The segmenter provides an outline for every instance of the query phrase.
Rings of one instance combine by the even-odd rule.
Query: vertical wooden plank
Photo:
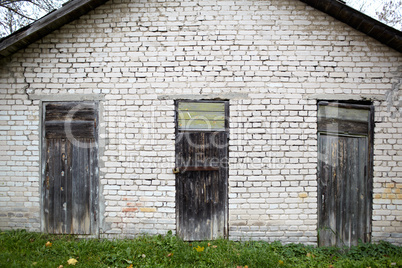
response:
[[[214,187],[213,191],[214,195],[213,200],[214,207],[215,227],[214,238],[222,237],[226,237],[227,212],[228,214],[227,201],[227,193],[228,187],[227,183],[228,171],[227,159],[228,155],[227,138],[227,132],[219,132],[215,135],[215,144],[217,145],[216,152],[214,158],[219,159],[219,172],[215,173],[214,180]]]
[[[199,200],[199,195],[197,189],[199,189],[198,181],[194,180],[193,179],[192,175],[194,174],[186,171],[186,186],[185,190],[186,200],[185,206],[186,211],[184,212],[185,218],[185,230],[184,230],[189,240],[194,240],[197,238],[196,235],[197,233],[195,219],[198,212],[197,203],[198,198]],[[193,230],[193,232],[189,232],[189,230]]]
[[[210,201],[211,182],[211,178],[213,171],[201,171],[197,172],[200,179],[201,197],[199,201],[199,208],[201,212],[199,216],[202,220],[204,226],[200,226],[201,234],[199,234],[203,237],[207,237],[207,239],[212,239],[212,207]],[[210,133],[204,133],[199,133],[197,154],[198,154],[199,161],[197,161],[197,165],[204,166],[211,161],[207,158],[205,150],[208,145],[209,147],[210,139]]]
[[[176,218],[177,234],[181,237],[183,237],[182,228],[183,224],[182,219],[183,219],[182,214],[182,205],[184,201],[183,200],[183,185],[182,174],[178,173],[177,173],[175,177],[176,196],[175,200],[176,206]],[[182,162],[183,156],[182,147],[184,136],[183,138],[183,133],[177,133],[177,128],[176,126],[176,130],[175,155],[175,161],[176,167],[180,167],[183,166]],[[176,119],[176,123],[177,125],[177,121]],[[177,104],[176,107],[177,109]]]
[[[357,171],[359,180],[357,185],[358,191],[357,196],[358,202],[357,215],[358,219],[357,224],[357,240],[355,243],[357,246],[359,238],[362,242],[366,242],[366,235],[365,235],[367,228],[366,223],[366,219],[368,215],[365,203],[368,202],[367,198],[366,193],[368,178],[367,179],[368,174],[367,170],[368,158],[368,152],[367,154],[368,149],[367,138],[359,138],[356,144],[358,156],[357,155],[358,169]]]
[[[90,226],[89,226],[87,231],[90,233],[94,233],[97,224],[96,207],[96,202],[95,202],[97,194],[96,179],[95,180],[96,173],[95,175],[96,170],[94,168],[96,165],[95,153],[96,149],[96,144],[95,140],[91,139],[88,140],[89,148],[89,162],[88,160],[89,168],[89,187],[88,185],[89,191],[89,210]]]
[[[367,153],[368,157],[367,162],[367,177],[366,200],[365,204],[366,214],[366,220],[365,241],[367,243],[371,242],[372,218],[373,188],[373,166],[374,144],[374,123],[375,125],[374,118],[374,107],[375,106],[371,105],[370,110],[370,116],[369,129],[367,143]]]
[[[81,163],[79,148],[76,140],[72,140],[72,179],[73,177],[72,184],[72,224],[71,222],[72,229],[74,234],[80,234],[79,216],[80,210],[80,206],[81,184],[81,168],[80,161]]]
[[[55,166],[55,162],[57,162],[57,160],[55,156],[56,154],[55,152],[56,148],[54,139],[50,139],[52,140],[49,140],[51,145],[50,149],[50,153],[49,174],[50,174],[49,179],[49,214],[48,223],[49,221],[48,228],[49,232],[54,233],[54,197],[55,193],[54,188],[54,179],[56,175]]]
[[[328,186],[329,186],[327,194],[328,212],[327,210],[328,216],[328,237],[330,245],[336,245],[336,194],[336,180],[338,161],[338,140],[333,137],[329,137],[330,151],[330,157],[329,161],[330,165],[330,176],[328,182]]]
[[[206,196],[208,189],[208,177],[210,177],[210,172],[204,171],[197,171],[195,172],[191,172],[198,183],[197,188],[198,193],[199,191],[199,197],[197,201],[197,208],[198,212],[196,216],[197,229],[198,230],[197,236],[201,239],[211,239],[211,232],[210,228],[211,222],[211,217],[209,208],[207,203]]]
[[[321,133],[318,133],[318,139],[317,143],[318,147],[318,165],[317,169],[318,185],[318,194],[317,198],[318,206],[318,245],[323,245],[324,241],[324,233],[323,229],[324,221],[326,217],[324,217],[326,203],[325,200],[325,193],[326,185],[325,180],[326,176],[324,176],[325,172],[325,149],[323,145],[323,138]]]
[[[92,233],[93,232],[99,233],[99,219],[100,215],[99,208],[99,168],[98,170],[99,164],[99,157],[98,159],[99,151],[99,145],[98,136],[97,134],[95,141],[95,146],[93,152],[94,162],[93,171],[94,169],[93,187],[95,194],[93,195],[94,201],[94,209],[93,207],[94,215],[94,220],[93,218],[94,223],[93,228],[97,228],[96,229],[92,229]]]
[[[358,181],[360,180],[358,172],[359,156],[358,152],[359,148],[354,139],[353,145],[351,152],[352,153],[351,158],[353,166],[352,167],[352,174],[348,174],[351,178],[351,182],[349,191],[350,191],[351,200],[350,223],[351,221],[350,234],[350,244],[352,245],[357,242],[357,236],[358,228],[361,228],[357,225],[358,219],[358,199],[357,197],[359,192],[358,185]],[[349,138],[352,139],[354,138]]]
[[[198,231],[196,223],[197,215],[199,213],[198,206],[198,202],[200,198],[199,190],[200,186],[199,184],[199,180],[197,180],[197,176],[194,176],[194,172],[186,172],[186,186],[185,190],[186,200],[186,205],[184,213],[185,217],[185,232],[189,240],[198,240],[199,229]]]
[[[89,198],[90,193],[89,188],[89,149],[87,144],[89,139],[83,138],[79,140],[79,153],[81,161],[80,163],[80,174],[79,181],[80,189],[79,200],[78,217],[78,229],[80,234],[89,234],[90,223]]]
[[[85,234],[85,213],[87,204],[87,200],[86,195],[87,194],[86,183],[87,179],[86,174],[87,159],[86,148],[81,146],[81,144],[85,142],[82,138],[78,140],[80,162],[79,164],[80,174],[79,181],[80,191],[78,196],[79,200],[78,215],[77,214],[78,228],[78,233],[81,234]]]
[[[178,188],[176,193],[177,197],[178,210],[177,213],[178,230],[179,236],[184,238],[185,232],[186,230],[184,224],[187,218],[183,211],[186,211],[186,207],[187,202],[185,193],[187,188],[185,175],[188,175],[185,173],[177,173],[176,177]],[[185,166],[185,156],[186,158],[185,149],[185,145],[184,147],[186,137],[184,133],[178,133],[178,141],[176,144],[176,153],[178,157],[178,162],[176,162],[178,167],[182,167]]]
[[[335,224],[335,230],[334,228],[336,243],[337,246],[342,246],[342,241],[339,240],[341,234],[342,226],[342,201],[343,197],[342,186],[342,181],[344,177],[344,140],[340,137],[333,137],[333,138],[337,145],[337,149],[336,160],[337,161],[336,170],[335,174],[333,174],[334,186],[333,188],[334,192]]]
[[[222,167],[221,167],[220,163],[223,159],[221,153],[222,149],[220,148],[221,144],[221,137],[224,132],[215,132],[210,134],[209,138],[212,149],[212,152],[210,152],[210,161],[212,165],[219,165],[219,170],[217,171],[210,172],[211,180],[210,198],[211,222],[211,236],[216,239],[218,237],[223,235],[220,232],[221,228],[221,224],[223,212],[221,207],[222,201],[220,198],[220,190],[221,185],[224,180],[220,179],[222,174],[221,171]]]
[[[91,194],[90,184],[91,178],[91,172],[90,159],[91,153],[90,142],[91,138],[84,138],[83,140],[86,147],[83,151],[85,155],[84,165],[84,181],[85,185],[84,200],[84,204],[83,209],[84,207],[83,216],[83,230],[84,234],[90,234],[91,211],[90,210],[91,206],[91,202],[90,198]]]
[[[62,228],[61,220],[62,214],[61,191],[60,192],[61,182],[62,161],[61,158],[61,139],[55,139],[54,149],[54,166],[53,189],[53,211],[54,215],[53,220],[53,232],[58,234],[62,234]]]
[[[324,135],[320,135],[320,141],[321,147],[320,152],[323,159],[322,164],[322,170],[320,180],[320,187],[322,187],[321,196],[323,203],[321,210],[320,239],[324,245],[336,246],[337,242],[337,238],[340,234],[337,234],[337,218],[336,216],[338,212],[336,199],[337,191],[337,176],[339,161],[339,141],[336,136]]]
[[[52,202],[51,201],[51,194],[52,192],[50,188],[50,182],[52,175],[52,160],[51,162],[53,150],[52,152],[52,146],[51,140],[47,139],[44,142],[46,143],[46,147],[44,149],[46,162],[45,165],[45,174],[44,183],[43,187],[45,195],[44,196],[44,204],[45,230],[47,232],[51,232],[50,219],[51,215],[50,212],[51,208],[50,207]]]
[[[60,165],[61,169],[60,178],[60,223],[59,221],[60,226],[59,228],[61,233],[65,234],[66,232],[66,223],[67,213],[66,206],[67,198],[65,190],[66,190],[67,165],[66,143],[67,143],[65,139],[60,139]]]
[[[342,187],[343,196],[342,197],[342,201],[344,208],[342,214],[342,227],[340,235],[340,239],[342,239],[342,245],[345,246],[349,246],[350,244],[350,240],[347,236],[343,236],[344,233],[347,232],[347,219],[348,209],[350,209],[350,201],[348,201],[348,198],[350,198],[349,190],[347,189],[350,189],[350,163],[350,151],[352,150],[353,146],[353,139],[351,144],[351,139],[347,137],[343,137],[344,142],[345,146],[344,151],[344,168],[343,179],[344,183]]]
[[[204,230],[202,222],[206,221],[205,220],[205,207],[203,206],[204,192],[205,182],[205,178],[200,171],[190,172],[192,171],[188,172],[191,181],[196,182],[191,184],[192,192],[196,193],[194,198],[191,203],[193,204],[195,213],[188,212],[191,219],[194,232],[191,240],[199,240],[204,234]],[[190,143],[188,147],[190,149],[192,161],[191,166],[197,166],[197,154],[200,154],[200,143],[202,139],[202,135],[199,133],[191,133],[191,137]]]
[[[324,241],[325,241],[327,245],[333,245],[332,241],[333,239],[333,232],[331,228],[330,221],[331,217],[330,216],[331,211],[333,212],[333,209],[331,210],[331,206],[333,198],[332,193],[333,185],[332,181],[333,175],[333,157],[330,157],[334,154],[333,149],[332,141],[329,136],[323,136],[325,140],[325,145],[327,153],[328,152],[327,156],[326,163],[328,169],[328,173],[326,175],[326,181],[327,185],[325,199],[326,204],[325,211],[324,228],[326,229],[324,233]]]
[[[354,225],[355,229],[354,229],[352,234],[353,240],[351,244],[353,245],[357,245],[359,240],[361,236],[362,230],[365,227],[361,223],[361,217],[360,219],[362,204],[360,198],[361,194],[364,189],[361,188],[361,184],[365,182],[364,175],[364,171],[365,159],[364,152],[360,150],[362,150],[360,140],[363,138],[355,138],[354,148],[355,148],[355,160],[356,186],[356,190],[354,193],[356,202],[355,205],[355,221]],[[363,166],[363,173],[361,173],[361,169]],[[364,157],[362,158],[359,157]]]
[[[185,172],[186,174],[186,187],[185,192],[187,204],[187,211],[184,212],[188,220],[187,226],[185,231],[189,239],[189,240],[193,240],[197,239],[197,227],[195,222],[198,212],[197,202],[200,198],[198,188],[199,190],[199,183],[193,173],[189,172]],[[188,133],[187,138],[186,136],[185,142],[187,146],[184,146],[185,152],[185,160],[187,165],[191,166],[195,166],[194,155],[194,147],[193,145],[195,136],[194,133]],[[190,233],[189,230],[194,230]]]
[[[85,234],[84,224],[83,221],[85,209],[85,196],[86,192],[85,181],[86,180],[85,175],[85,171],[86,161],[85,156],[86,156],[85,152],[85,148],[81,148],[80,144],[83,140],[81,139],[77,141],[77,148],[80,160],[78,170],[79,168],[79,175],[77,178],[77,183],[79,186],[78,200],[77,213],[76,220],[77,218],[77,226],[76,233],[81,234]]]
[[[355,222],[356,217],[355,216],[357,204],[356,203],[356,183],[358,180],[356,170],[356,155],[358,148],[356,148],[355,139],[349,137],[349,147],[350,145],[349,152],[349,167],[350,165],[348,176],[350,180],[349,187],[348,189],[345,189],[350,197],[349,200],[350,204],[348,213],[347,217],[349,218],[348,227],[346,235],[349,242],[347,246],[352,245],[354,240],[355,226]]]
[[[341,238],[342,238],[346,246],[349,246],[351,241],[351,218],[350,216],[352,211],[353,205],[351,202],[351,194],[353,194],[351,191],[351,182],[353,179],[353,175],[352,176],[349,174],[353,174],[353,155],[354,146],[350,139],[348,139],[347,142],[346,158],[345,160],[347,165],[346,172],[344,190],[345,193],[343,198],[345,205],[345,210],[343,214],[344,223],[343,230]]]
[[[329,214],[331,202],[332,174],[332,157],[331,159],[332,152],[331,147],[332,149],[331,139],[326,135],[320,133],[318,142],[319,150],[319,198],[319,230],[319,245],[331,245],[330,241],[333,234],[330,229],[330,221],[329,223],[330,216]]]
[[[66,233],[69,234],[74,234],[73,225],[72,227],[73,214],[72,216],[73,210],[73,174],[72,170],[73,166],[73,144],[68,139],[66,142],[66,154],[67,158],[66,169],[66,181],[65,185],[66,201]]]

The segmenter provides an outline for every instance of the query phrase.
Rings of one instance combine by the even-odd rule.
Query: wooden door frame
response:
[[[373,205],[373,179],[374,139],[374,129],[375,125],[374,118],[374,106],[372,102],[366,101],[344,101],[330,100],[332,101],[324,100],[317,100],[317,112],[321,102],[322,103],[328,103],[328,105],[337,107],[355,109],[365,109],[369,111],[369,117],[367,138],[368,144],[368,153],[367,166],[368,172],[367,176],[368,196],[368,205],[369,209],[368,213],[369,215],[366,220],[369,227],[368,233],[366,235],[366,241],[367,243],[371,242],[372,234],[372,227]],[[319,203],[320,197],[320,173],[317,169],[317,203],[318,207],[317,212],[317,227],[318,233],[320,230],[320,210],[319,208],[321,204]],[[335,134],[334,132],[330,132],[320,131],[318,125],[318,113],[317,116],[317,143],[320,135]],[[346,133],[337,133],[338,135],[343,136],[349,136],[358,137],[358,134],[354,134],[350,135]],[[317,238],[318,247],[319,245],[319,239]],[[319,144],[317,144],[317,150],[319,153],[318,146]],[[317,162],[319,158],[317,155]]]
[[[46,163],[46,151],[45,122],[45,110],[46,104],[51,103],[66,103],[70,102],[91,103],[95,104],[95,145],[96,143],[95,152],[96,157],[95,159],[97,168],[95,170],[95,175],[98,181],[96,187],[94,197],[96,215],[94,217],[95,221],[91,221],[91,234],[87,235],[79,235],[81,236],[99,238],[100,232],[101,211],[100,210],[100,198],[99,161],[99,124],[99,111],[100,104],[99,100],[87,100],[67,99],[61,98],[61,100],[55,100],[58,98],[49,98],[48,101],[45,97],[44,100],[40,100],[39,107],[39,114],[40,118],[39,123],[39,144],[40,156],[39,160],[40,174],[39,182],[40,204],[40,228],[41,232],[46,232],[45,214],[44,207],[44,188]]]
[[[179,130],[178,121],[178,104],[181,102],[204,103],[224,103],[225,107],[225,130],[220,132],[226,132],[228,138],[227,143],[226,158],[227,156],[228,162],[227,173],[224,184],[225,184],[225,188],[224,211],[224,238],[228,238],[229,236],[229,197],[228,199],[229,191],[229,138],[229,100],[201,100],[181,99],[177,99],[174,101],[175,109],[174,117],[175,123],[175,166],[176,164],[176,158],[177,152],[176,139],[179,132],[203,132],[202,130]],[[179,211],[180,209],[178,204],[180,204],[179,199],[179,195],[177,189],[178,181],[178,177],[179,176],[175,175],[175,187],[176,191],[175,198],[176,230],[176,234],[178,234],[179,225],[180,219],[180,215]],[[214,132],[214,130],[204,130],[204,132],[210,132]]]

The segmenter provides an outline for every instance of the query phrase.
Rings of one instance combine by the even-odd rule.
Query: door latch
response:
[[[176,174],[180,173],[180,169],[176,167],[176,168],[173,169],[173,173]]]

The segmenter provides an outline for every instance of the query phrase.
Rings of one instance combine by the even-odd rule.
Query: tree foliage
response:
[[[402,30],[402,0],[373,0],[369,1],[365,0],[346,0],[346,3],[352,7],[362,12],[367,14],[384,23],[397,29]]]
[[[22,27],[31,23],[38,19],[42,16],[59,7],[66,0],[4,0],[0,0],[0,36],[4,36],[9,34],[17,30]]]
[[[377,15],[379,20],[391,26],[393,26],[402,30],[402,1],[392,1],[392,0],[386,2],[381,9],[376,12],[376,16]]]

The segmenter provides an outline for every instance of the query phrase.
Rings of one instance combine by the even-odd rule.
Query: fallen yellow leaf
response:
[[[49,241],[44,245],[47,247],[51,247],[52,245],[53,244]]]
[[[200,247],[199,244],[197,248],[193,248],[198,252],[200,252],[204,251],[204,247]]]
[[[70,265],[77,265],[75,264],[79,261],[75,260],[77,259],[71,258],[66,262]]]

